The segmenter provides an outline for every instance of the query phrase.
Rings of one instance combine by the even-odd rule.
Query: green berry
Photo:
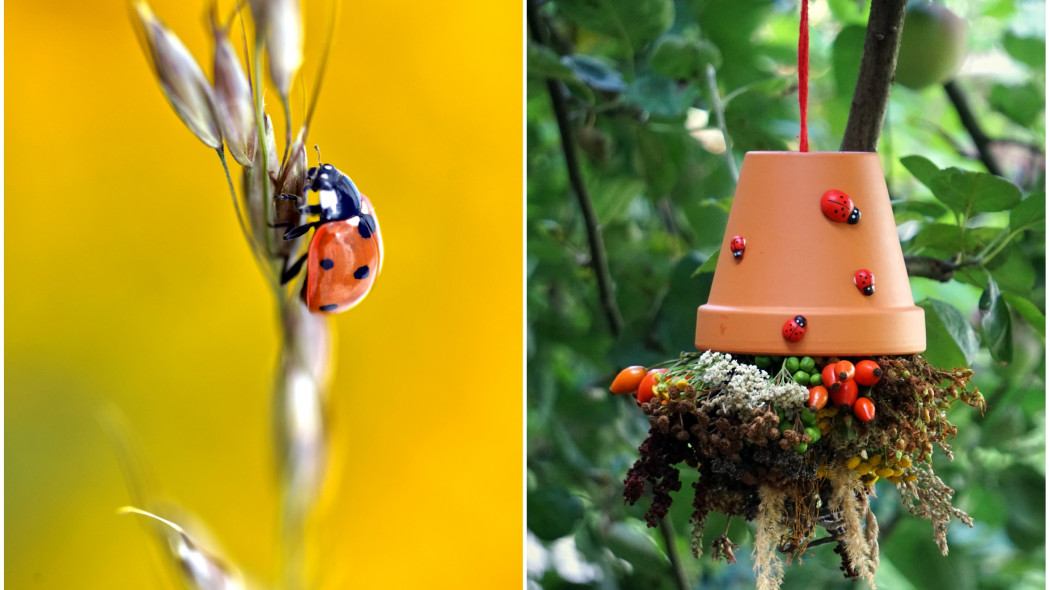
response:
[[[813,426],[809,426],[805,428],[805,432],[810,438],[812,443],[819,441],[821,437],[821,433],[820,429]]]
[[[793,374],[799,370],[800,364],[798,357],[791,356],[785,360],[784,365],[787,371]]]
[[[801,385],[808,385],[810,381],[811,377],[809,374],[801,370],[799,370],[794,373],[793,378],[795,382]]]
[[[800,416],[803,423],[807,425],[812,426],[816,424],[816,414],[808,409],[804,409],[800,412]]]
[[[808,443],[800,443],[800,444],[796,446],[794,450],[798,453],[805,453],[808,448]]]
[[[771,363],[771,358],[768,356],[756,356],[754,363],[756,367],[761,368],[767,368]]]
[[[817,386],[822,385],[822,376],[820,372],[817,372],[810,375],[810,377],[808,385],[813,386]]]
[[[791,425],[787,420],[781,419],[778,425],[778,430],[782,433],[790,429]]]
[[[816,367],[815,361],[812,357],[806,356],[801,359],[799,365],[800,369],[805,371],[812,374]]]

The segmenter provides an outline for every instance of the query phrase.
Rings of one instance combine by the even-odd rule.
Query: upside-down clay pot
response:
[[[853,152],[748,152],[744,159],[708,301],[698,309],[696,348],[723,352],[786,355],[847,355],[910,354],[926,350],[924,312],[914,304],[882,169],[875,153]],[[746,241],[746,254],[734,257],[734,247],[740,244],[739,236]]]

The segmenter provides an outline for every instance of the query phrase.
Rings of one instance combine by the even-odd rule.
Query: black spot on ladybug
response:
[[[319,307],[319,310],[324,312],[333,311],[337,309],[338,308],[338,304],[328,304]]]
[[[376,225],[374,217],[369,214],[363,214],[359,216],[358,230],[361,237],[366,239],[370,238],[375,231]]]
[[[320,261],[321,268],[325,270],[329,270],[334,267],[334,261],[330,259],[326,258]]]
[[[370,273],[370,268],[366,265],[357,268],[354,272],[354,277],[359,280],[363,279],[368,277]]]

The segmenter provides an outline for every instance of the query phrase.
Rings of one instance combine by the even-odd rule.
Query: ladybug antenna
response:
[[[319,148],[315,143],[315,149],[317,153],[318,159],[318,166],[320,167],[322,164],[321,157],[319,149]]]

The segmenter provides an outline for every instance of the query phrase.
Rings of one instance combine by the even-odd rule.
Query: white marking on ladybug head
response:
[[[330,209],[336,207],[338,204],[338,197],[335,190],[328,189],[319,191],[319,202],[322,209]]]

